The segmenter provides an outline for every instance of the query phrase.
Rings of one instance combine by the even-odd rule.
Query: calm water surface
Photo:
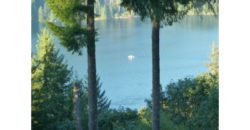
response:
[[[97,72],[99,75],[103,84],[102,89],[106,91],[107,97],[112,100],[111,106],[116,108],[120,106],[135,108],[139,108],[145,105],[144,99],[150,99],[151,93],[151,71],[152,67],[151,62],[151,28],[150,21],[141,22],[140,19],[121,19],[123,20],[96,21],[96,26],[98,30],[98,40],[96,44],[96,52]],[[185,18],[182,22],[162,28],[160,32],[160,55],[161,83],[164,88],[169,82],[178,80],[178,79],[186,77],[193,77],[199,74],[207,71],[205,64],[209,60],[210,48],[213,41],[218,44],[218,19],[211,16],[201,17],[194,16]],[[87,75],[86,50],[85,48],[82,56],[73,55],[60,46],[57,41],[56,47],[60,49],[62,54],[64,54],[69,66],[73,66],[74,70],[80,78],[84,78]],[[34,34],[32,41],[32,51],[35,51],[36,34]],[[132,55],[136,57],[132,61],[128,60],[128,55]]]

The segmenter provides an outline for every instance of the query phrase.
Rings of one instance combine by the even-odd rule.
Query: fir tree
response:
[[[61,25],[50,22],[47,23],[49,27],[53,32],[57,36],[58,36],[61,42],[60,42],[69,52],[75,53],[82,54],[82,48],[85,47],[87,48],[88,75],[88,94],[89,92],[88,99],[88,108],[89,123],[88,121],[89,130],[97,130],[97,97],[96,74],[95,42],[95,38],[96,32],[95,33],[94,10],[94,4],[95,0],[64,0],[66,1],[58,0],[46,0],[48,5],[55,16],[55,17],[59,19],[61,23]]]
[[[100,81],[100,77],[98,75],[97,77],[97,105],[98,119],[97,119],[99,123],[98,123],[98,128],[101,129],[102,129],[102,124],[100,124],[104,119],[105,121],[105,114],[109,113],[110,109],[111,100],[110,100],[106,97],[105,92],[104,90],[101,90],[102,84]],[[83,127],[83,129],[88,129],[88,94],[88,86],[87,80],[80,80],[76,78],[75,82],[76,82],[79,87],[79,94],[81,114],[81,120]]]
[[[47,29],[42,29],[39,38],[37,46],[37,51],[32,57],[32,129],[41,130],[47,130],[51,129],[55,130],[60,129],[60,130],[65,129],[72,129],[72,116],[71,112],[69,105],[72,100],[68,98],[68,91],[72,91],[72,87],[69,83],[71,78],[71,70],[67,68],[69,67],[64,63],[64,59],[62,55],[59,55],[59,51],[56,51],[51,37]]]

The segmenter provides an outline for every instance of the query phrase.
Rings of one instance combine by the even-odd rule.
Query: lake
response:
[[[152,78],[151,49],[151,25],[149,20],[142,22],[137,18],[132,19],[126,19],[102,21],[96,21],[96,26],[98,33],[98,40],[96,43],[96,56],[97,72],[103,84],[101,89],[106,91],[106,96],[112,100],[111,107],[116,108],[121,106],[133,108],[139,108],[145,106],[146,104],[144,100],[151,97]],[[209,61],[209,57],[211,48],[211,43],[214,42],[218,45],[218,19],[212,16],[198,17],[200,16],[188,16],[185,19],[178,23],[173,24],[173,26],[166,26],[160,29],[160,68],[161,84],[164,90],[168,83],[175,81],[181,78],[198,76],[197,75],[207,71],[205,64]],[[60,46],[58,42],[56,42],[56,48],[60,49],[60,52],[65,55],[65,58],[68,64],[73,67],[75,73],[81,78],[85,78],[87,73],[86,49],[82,50],[84,51],[83,56],[73,55]],[[36,34],[33,34],[32,38],[32,52],[35,51]],[[128,59],[129,55],[133,56],[133,60]]]

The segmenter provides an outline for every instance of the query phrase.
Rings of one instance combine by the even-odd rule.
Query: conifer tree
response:
[[[170,1],[162,0],[142,0],[144,1],[138,0],[123,0],[122,5],[123,6],[127,8],[128,10],[132,10],[136,13],[140,15],[143,20],[146,18],[150,18],[151,19],[152,27],[152,103],[153,105],[152,110],[153,108],[152,115],[152,130],[160,130],[160,54],[160,48],[159,44],[160,28],[161,24],[164,23],[168,25],[170,25],[174,22],[179,20],[183,15],[184,12],[180,11],[180,12],[177,10],[178,6],[176,5],[175,0],[168,0]],[[184,1],[183,3],[187,4],[189,4]]]
[[[41,130],[53,129],[56,130],[61,129],[59,130],[66,129],[72,129],[72,112],[70,109],[69,105],[72,100],[68,98],[68,91],[73,89],[69,83],[71,78],[71,70],[67,68],[69,67],[64,63],[64,59],[62,55],[59,55],[59,51],[56,51],[50,35],[47,29],[42,29],[38,41],[37,47],[37,51],[32,57],[32,129]]]
[[[87,100],[88,102],[88,84],[86,80],[81,80],[77,79],[76,82],[79,87],[79,96],[81,112],[81,120],[83,127],[83,129],[87,129],[88,127],[88,118],[87,120],[88,115],[87,111],[88,107]],[[110,110],[110,108],[111,100],[108,99],[105,94],[105,90],[101,90],[102,84],[100,81],[100,77],[98,75],[97,77],[97,111],[99,116],[98,117],[98,122],[101,122],[106,119],[104,118],[103,118]],[[102,124],[98,124],[98,129],[102,129]]]
[[[96,80],[97,86],[97,108],[98,114],[104,113],[105,112],[109,110],[111,102],[111,100],[109,100],[105,94],[106,93],[105,90],[101,90],[102,84],[100,80],[100,78],[97,74],[97,82]]]
[[[197,5],[201,5],[207,2],[216,1],[214,0],[123,0],[121,4],[121,6],[125,7],[126,8],[130,11],[134,11],[136,14],[140,15],[142,20],[144,20],[148,17],[151,21],[152,27],[152,79],[152,103],[153,105],[152,110],[153,108],[152,115],[152,130],[160,130],[160,43],[159,45],[160,39],[160,27],[164,25],[169,25],[170,27],[173,23],[178,21],[182,19],[187,13],[191,8],[195,8]],[[180,6],[182,7],[180,10]]]
[[[97,130],[97,97],[96,74],[96,70],[95,47],[95,34],[96,36],[94,21],[94,0],[64,0],[66,1],[58,0],[46,0],[46,1],[52,12],[60,21],[61,23],[57,24],[50,22],[47,23],[48,26],[60,40],[62,45],[69,51],[75,53],[82,54],[82,48],[85,47],[87,48],[88,75],[88,90],[89,94],[88,99],[88,108],[89,123],[88,121],[89,130]]]

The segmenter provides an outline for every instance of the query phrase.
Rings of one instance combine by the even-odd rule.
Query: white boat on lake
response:
[[[129,55],[128,56],[128,60],[131,61],[135,59],[135,56],[131,54]]]

